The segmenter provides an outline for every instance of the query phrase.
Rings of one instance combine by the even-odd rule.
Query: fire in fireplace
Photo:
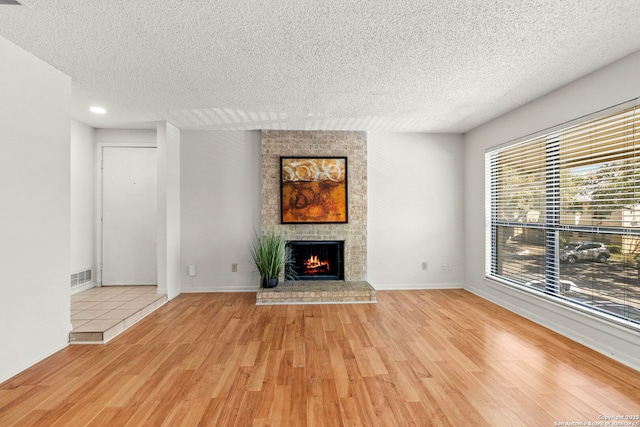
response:
[[[330,264],[328,260],[323,260],[319,259],[317,255],[312,255],[307,259],[303,261],[305,268],[305,273],[311,275],[324,274],[328,273],[331,269]]]
[[[344,280],[344,267],[343,263],[344,241],[290,241],[286,244],[292,250],[294,258],[294,270],[299,280]]]

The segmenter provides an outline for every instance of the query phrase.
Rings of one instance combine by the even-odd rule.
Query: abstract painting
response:
[[[293,224],[300,223],[347,223],[347,157],[281,157],[281,222]]]

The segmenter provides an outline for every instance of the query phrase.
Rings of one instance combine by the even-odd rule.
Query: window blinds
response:
[[[635,107],[565,130],[559,134],[560,152],[560,181],[562,223],[607,228],[617,228],[638,227],[638,223],[635,219],[635,211],[640,208],[640,108]]]
[[[640,106],[636,105],[621,111],[551,132],[525,141],[488,152],[486,157],[487,185],[487,275],[538,290],[553,297],[587,307],[590,311],[602,313],[640,324],[640,202]],[[611,262],[603,261],[603,252]],[[581,248],[570,253],[572,247]],[[588,244],[575,246],[575,242]],[[577,258],[579,265],[573,265]]]
[[[510,224],[549,225],[559,219],[560,224],[604,228],[617,228],[640,227],[640,107],[633,107],[617,113],[489,153],[490,164],[492,219],[494,223]]]

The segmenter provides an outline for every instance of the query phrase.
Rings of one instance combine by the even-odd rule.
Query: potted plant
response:
[[[287,279],[293,277],[293,255],[290,248],[286,247],[286,242],[285,238],[282,234],[271,231],[260,236],[256,235],[256,239],[251,247],[251,254],[261,278],[261,285],[265,288],[271,288],[277,286],[280,275],[284,272]]]

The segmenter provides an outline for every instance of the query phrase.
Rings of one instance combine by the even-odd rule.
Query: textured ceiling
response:
[[[167,120],[182,129],[298,129],[463,132],[640,49],[640,0],[273,0],[21,0],[22,6],[0,5],[0,34],[74,78],[72,117],[95,127],[144,127],[157,120]],[[87,107],[97,103],[109,109],[106,116],[94,116]]]

